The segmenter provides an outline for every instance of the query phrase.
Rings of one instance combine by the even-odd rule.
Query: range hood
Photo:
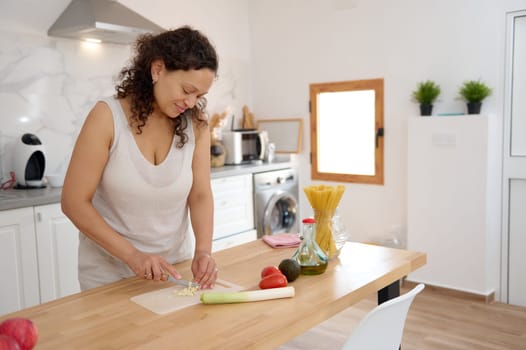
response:
[[[92,40],[110,43],[127,44],[134,42],[138,35],[145,33],[157,33],[163,31],[163,28],[154,23],[114,0],[72,0],[71,2],[55,22],[48,30],[48,35],[50,36],[70,38],[84,40]]]

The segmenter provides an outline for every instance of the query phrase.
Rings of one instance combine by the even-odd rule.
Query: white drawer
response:
[[[211,184],[214,197],[221,198],[231,196],[232,193],[245,193],[247,192],[251,194],[253,186],[252,183],[252,174],[247,174],[245,175],[231,176],[222,178],[212,179]]]
[[[250,242],[257,239],[257,230],[251,230],[244,232],[240,233],[218,239],[212,242],[212,252],[216,252],[221,250],[239,245]]]
[[[214,199],[214,239],[218,239],[224,237],[237,233],[247,231],[255,228],[254,222],[253,203],[253,197],[252,174],[243,175],[221,178],[212,180],[212,188]]]

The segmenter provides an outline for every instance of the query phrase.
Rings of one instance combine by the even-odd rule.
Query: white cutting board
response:
[[[216,280],[215,287],[211,290],[198,291],[196,295],[190,296],[185,296],[177,295],[177,293],[186,287],[177,285],[167,288],[146,293],[130,298],[130,300],[147,309],[157,314],[162,315],[173,312],[186,307],[200,303],[200,295],[205,291],[239,291],[245,288],[223,280]]]

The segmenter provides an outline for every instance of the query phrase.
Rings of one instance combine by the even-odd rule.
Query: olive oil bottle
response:
[[[328,263],[328,258],[324,251],[320,248],[315,239],[315,231],[316,222],[314,218],[307,218],[302,221],[302,242],[292,257],[294,259],[298,262],[301,268],[301,274],[306,275],[315,275],[322,274],[326,270]]]

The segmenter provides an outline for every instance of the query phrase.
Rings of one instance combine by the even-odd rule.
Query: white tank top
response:
[[[174,263],[191,258],[194,241],[189,232],[188,208],[187,200],[192,184],[192,163],[195,141],[191,118],[187,117],[188,125],[185,131],[189,141],[181,148],[175,147],[180,138],[175,134],[169,153],[162,163],[154,165],[143,156],[136,143],[123,110],[118,100],[114,98],[107,98],[103,100],[110,108],[113,115],[114,129],[114,138],[109,157],[92,202],[94,206],[110,226],[129,241],[138,249],[143,252],[161,255],[170,263]],[[80,232],[79,253],[79,281],[83,290],[95,287],[135,275],[130,268]]]

